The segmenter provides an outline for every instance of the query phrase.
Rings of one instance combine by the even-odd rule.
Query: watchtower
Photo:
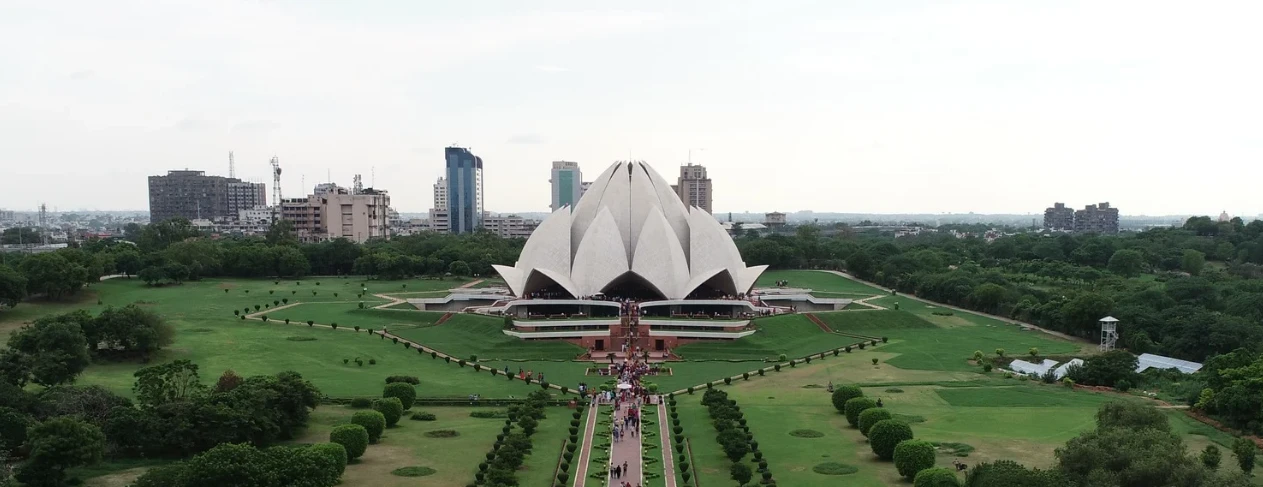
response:
[[[1101,341],[1099,347],[1099,351],[1109,351],[1115,349],[1116,343],[1119,337],[1117,327],[1119,320],[1111,316],[1108,316],[1099,320],[1101,331]]]

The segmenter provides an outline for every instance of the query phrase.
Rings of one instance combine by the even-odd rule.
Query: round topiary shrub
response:
[[[895,447],[902,441],[913,439],[913,432],[908,424],[894,419],[889,419],[875,423],[870,430],[868,437],[872,451],[882,460],[892,460]]]
[[[374,411],[359,411],[353,414],[351,420],[351,424],[360,426],[364,428],[368,434],[368,443],[376,443],[379,439],[386,426],[386,418],[381,412],[373,410]]]
[[[885,420],[892,419],[893,415],[887,410],[883,408],[869,408],[860,413],[857,425],[863,435],[867,437],[872,426],[878,422]]]
[[[367,398],[355,398],[351,400],[350,405],[353,408],[357,408],[362,409],[371,407],[372,403],[372,400]],[[347,361],[344,359],[344,363]]]
[[[726,386],[731,384],[731,377],[725,377],[723,380]]]
[[[832,402],[836,410],[841,413],[845,413],[845,403],[851,399],[863,396],[863,392],[858,387],[852,386],[838,386],[832,394]]]
[[[900,475],[909,479],[914,479],[920,471],[934,467],[936,451],[934,445],[927,441],[914,439],[903,441],[896,445],[893,456],[894,463]]]
[[[844,404],[844,413],[849,424],[853,427],[858,427],[858,422],[860,414],[865,410],[876,407],[876,403],[872,399],[864,397],[857,397],[849,400]]]
[[[404,408],[401,401],[395,397],[389,397],[374,401],[373,409],[381,413],[385,418],[386,426],[391,427],[395,426],[402,416]]]
[[[322,443],[313,445],[309,448],[315,452],[319,453],[329,460],[333,478],[337,478],[342,475],[349,460],[346,448],[342,445],[337,443]]]
[[[357,424],[338,425],[330,432],[330,442],[341,445],[344,449],[349,460],[353,460],[362,456],[366,449],[369,442],[369,435],[367,431],[363,426]]]
[[[913,483],[914,487],[960,487],[960,483],[954,471],[946,468],[931,468],[922,471],[916,475]]]
[[[416,400],[416,392],[415,387],[411,384],[403,382],[393,382],[385,386],[382,396],[384,398],[396,398],[400,400],[401,404],[405,410],[410,408]]]

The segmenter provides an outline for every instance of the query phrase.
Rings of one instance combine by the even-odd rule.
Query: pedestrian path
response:
[[[588,478],[588,470],[596,427],[600,414],[600,408],[593,402],[588,409],[588,415],[585,424],[585,428],[577,459],[576,468],[574,472],[574,487],[584,487],[586,479]]]
[[[623,468],[619,477],[613,477],[612,471],[607,474],[609,479],[606,485],[612,487],[622,486],[625,481],[632,486],[643,485],[642,452],[641,437],[639,433],[632,434],[636,429],[629,426],[621,440],[611,444],[610,464],[608,468],[612,469],[616,466]],[[623,402],[614,415],[615,424],[625,418],[628,410],[634,406],[628,402]]]
[[[663,471],[664,475],[663,478],[665,487],[676,487],[675,469],[674,467],[675,463],[673,458],[674,452],[670,441],[671,435],[668,412],[664,401],[659,401],[657,407],[657,420],[659,428],[660,450],[662,455]]]

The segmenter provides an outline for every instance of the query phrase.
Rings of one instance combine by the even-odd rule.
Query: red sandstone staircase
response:
[[[823,331],[827,333],[833,333],[835,332],[826,325],[820,318],[813,313],[805,313],[804,315],[811,321],[817,325]]]
[[[449,312],[447,313],[446,313],[437,320],[434,325],[437,326],[442,324],[452,317],[453,313]]]

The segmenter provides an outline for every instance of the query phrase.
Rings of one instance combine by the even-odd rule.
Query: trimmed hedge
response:
[[[404,410],[411,408],[416,398],[416,392],[415,387],[411,384],[403,382],[393,382],[386,385],[383,391],[382,398],[395,398],[399,399]]]
[[[335,468],[336,473],[335,477],[340,477],[344,472],[349,460],[346,447],[337,443],[321,443],[310,446],[310,449],[327,457]]]
[[[396,425],[401,418],[404,410],[403,405],[399,398],[393,397],[388,397],[374,401],[373,405],[373,409],[381,413],[385,418],[385,423],[387,427],[392,427]]]
[[[351,420],[351,424],[362,426],[367,431],[369,443],[377,443],[387,424],[385,416],[379,411],[373,410],[371,411],[359,411],[353,414]]]
[[[913,432],[908,424],[894,419],[880,421],[873,425],[868,434],[871,449],[881,460],[891,460],[897,445],[903,441],[913,439]]]
[[[876,407],[876,402],[870,398],[862,397],[856,397],[847,401],[844,406],[844,412],[848,422],[853,427],[858,427],[858,422],[860,414],[866,410]]]
[[[954,471],[946,468],[932,468],[920,471],[916,476],[914,482],[914,487],[960,487],[961,485]]]
[[[345,450],[348,459],[351,460],[358,458],[363,455],[369,442],[369,436],[367,431],[363,426],[355,424],[338,425],[330,432],[330,442],[341,445]]]
[[[915,478],[919,472],[934,467],[936,451],[934,445],[927,441],[914,439],[903,441],[896,445],[893,456],[894,463],[900,475],[910,480]]]
[[[858,426],[862,434],[867,437],[872,426],[878,422],[885,420],[893,419],[893,415],[887,410],[883,408],[869,408],[860,413],[858,422]]]
[[[851,399],[859,397],[863,397],[863,393],[860,388],[853,386],[838,386],[834,391],[832,395],[832,402],[836,410],[841,413],[845,413],[845,403]]]

